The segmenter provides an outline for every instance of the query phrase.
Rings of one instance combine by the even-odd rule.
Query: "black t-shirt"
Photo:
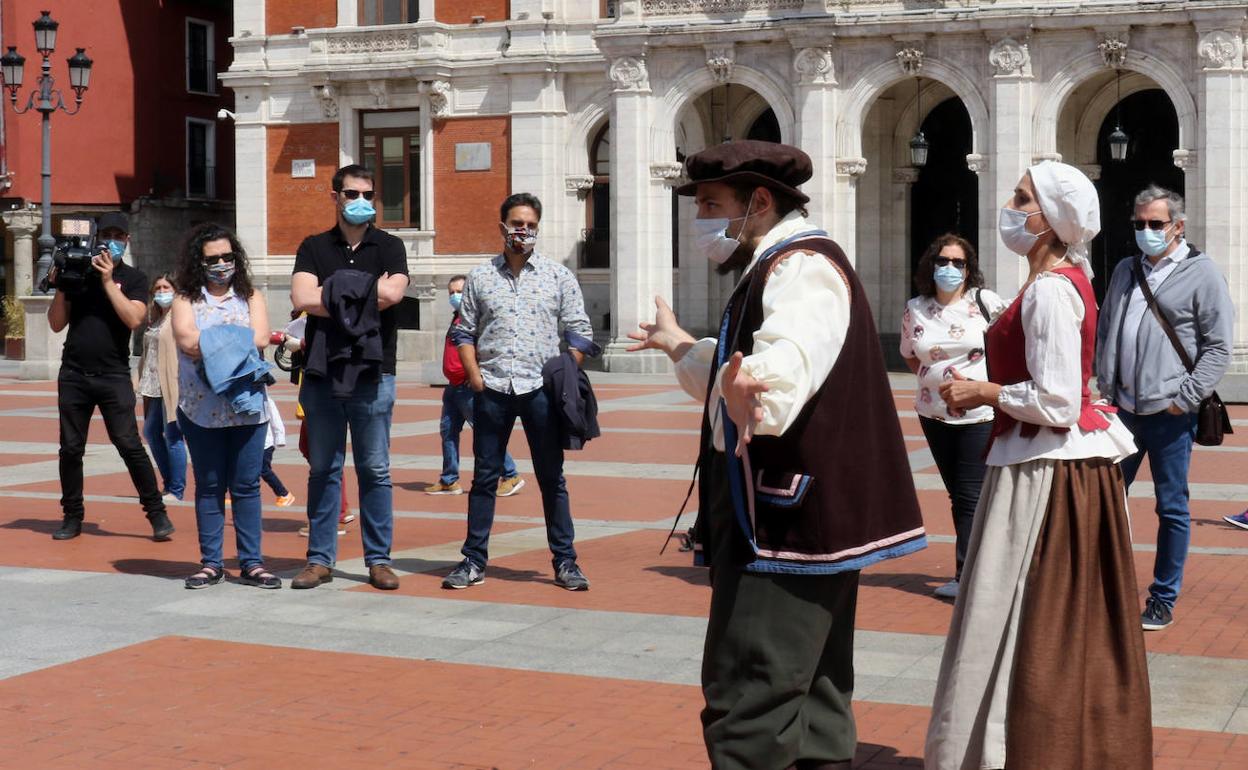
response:
[[[307,238],[301,243],[296,255],[293,273],[305,272],[317,276],[319,286],[334,272],[341,269],[354,269],[380,277],[383,273],[409,275],[405,247],[400,239],[371,225],[354,251],[348,245],[339,228],[336,226],[330,230]],[[383,352],[382,373],[394,375],[396,368],[397,326],[396,305],[380,312]],[[319,325],[329,320],[310,315],[305,338],[308,347],[321,331]]]
[[[132,331],[120,318],[105,292],[97,272],[89,276],[82,292],[65,298],[69,301],[69,321],[62,363],[88,373],[129,373],[129,353]],[[142,271],[120,262],[114,269],[112,280],[119,286],[127,299],[146,303],[148,299],[147,277]]]

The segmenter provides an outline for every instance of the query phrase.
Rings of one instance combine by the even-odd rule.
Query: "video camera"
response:
[[[56,238],[53,253],[54,270],[40,282],[39,290],[45,294],[50,288],[59,289],[69,295],[77,294],[83,291],[95,272],[91,259],[106,247],[96,241],[96,222],[88,217],[64,218],[61,223],[61,233]]]

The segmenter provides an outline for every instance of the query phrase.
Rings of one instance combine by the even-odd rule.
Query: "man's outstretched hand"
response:
[[[671,307],[662,297],[655,296],[656,314],[654,323],[640,323],[637,331],[630,332],[627,336],[636,343],[627,348],[627,352],[636,352],[651,349],[662,351],[674,361],[679,361],[696,340],[681,328]]]
[[[726,404],[728,415],[738,429],[738,441],[735,450],[737,457],[742,456],[747,445],[751,442],[756,425],[765,419],[759,396],[769,390],[768,386],[742,370],[743,353],[737,351],[726,364],[721,378],[721,392]]]

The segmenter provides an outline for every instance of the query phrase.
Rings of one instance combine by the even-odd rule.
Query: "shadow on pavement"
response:
[[[883,573],[863,572],[860,577],[860,586],[894,588],[900,591],[931,598],[935,601],[942,601],[937,597],[932,596],[932,592],[937,586],[942,585],[952,579],[953,575],[939,576],[915,573]]]
[[[198,562],[151,559],[124,559],[111,562],[113,567],[119,573],[182,580],[197,571],[201,566]],[[265,567],[275,574],[284,576],[288,573],[296,573],[304,566],[303,559],[277,558],[270,557],[264,563]],[[228,558],[225,563],[227,579],[236,578],[239,571],[237,560]]]
[[[692,585],[705,586],[709,587],[709,570],[702,567],[684,567],[661,565],[646,567],[645,571],[681,580]]]
[[[897,748],[875,744],[859,742],[856,751],[854,765],[855,770],[895,770],[899,767],[923,767],[923,761],[922,757],[899,756]]]
[[[0,525],[0,529],[23,529],[51,536],[60,526],[61,522],[59,518],[53,520],[24,518],[16,520]],[[84,521],[81,536],[97,536],[135,538],[146,540],[151,540],[151,536],[142,534],[114,532],[101,529],[98,524],[90,521]]]

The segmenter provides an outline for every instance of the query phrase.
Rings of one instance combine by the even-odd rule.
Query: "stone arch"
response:
[[[655,160],[675,160],[675,124],[682,110],[705,92],[720,84],[705,66],[675,81],[656,102],[651,131],[651,149]],[[786,89],[762,72],[741,64],[735,64],[728,82],[749,88],[759,95],[775,113],[780,126],[782,141],[792,144],[795,134],[795,112],[793,103]]]
[[[572,118],[566,135],[565,156],[568,160],[567,173],[571,175],[591,175],[589,164],[589,151],[590,145],[603,125],[610,119],[610,96],[607,90],[603,89],[594,93],[583,108]]]
[[[1038,102],[1033,123],[1034,155],[1057,153],[1057,128],[1059,119],[1068,99],[1078,86],[1106,68],[1099,52],[1092,52],[1076,58],[1057,72],[1044,89]],[[1195,100],[1178,71],[1170,64],[1152,55],[1132,49],[1127,52],[1124,69],[1145,75],[1150,78],[1167,94],[1175,108],[1178,118],[1180,148],[1190,148],[1197,138],[1197,112]]]
[[[1076,165],[1097,163],[1097,142],[1101,126],[1112,112],[1120,99],[1117,79],[1111,79],[1108,83],[1098,89],[1090,102],[1083,110],[1076,124],[1073,149],[1070,162]],[[1123,74],[1121,82],[1121,99],[1125,99],[1135,93],[1159,88],[1158,84],[1144,74],[1137,72]]]
[[[880,63],[863,73],[846,95],[843,108],[837,122],[838,157],[851,158],[862,156],[862,131],[868,112],[878,98],[894,84],[911,78],[901,71],[897,63],[891,59]],[[937,58],[925,58],[921,72],[921,77],[939,82],[950,90],[962,101],[971,117],[973,152],[983,152],[983,143],[989,126],[987,103],[971,78],[959,68]]]
[[[960,98],[953,90],[939,81],[927,79],[927,83],[922,89],[922,114],[919,114],[918,100],[911,97],[903,108],[897,122],[893,137],[893,145],[891,149],[894,167],[909,166],[909,142],[929,114],[944,101],[951,98]]]

